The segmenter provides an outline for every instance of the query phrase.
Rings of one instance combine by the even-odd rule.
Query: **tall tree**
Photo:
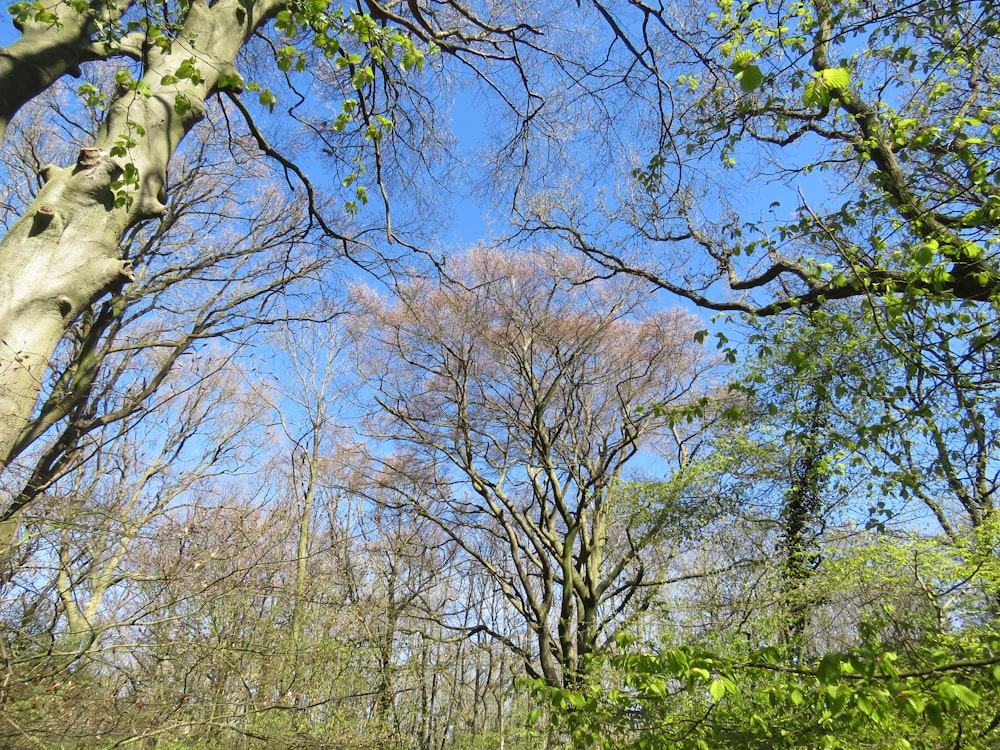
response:
[[[519,615],[535,642],[528,653],[517,646],[529,671],[554,685],[576,682],[586,673],[588,661],[663,581],[667,568],[651,564],[653,548],[677,544],[690,515],[706,510],[685,504],[684,473],[695,449],[680,428],[670,431],[672,410],[694,404],[710,385],[704,376],[709,364],[692,338],[694,321],[682,312],[647,311],[642,284],[622,281],[584,285],[580,260],[557,252],[510,253],[478,249],[449,264],[451,279],[436,286],[424,281],[403,286],[395,303],[369,293],[359,297],[368,321],[361,335],[365,365],[380,412],[375,415],[378,435],[395,443],[398,451],[381,459],[384,474],[375,478],[417,514],[436,522],[462,549],[470,564],[481,569]],[[657,438],[675,441],[674,459],[663,458],[666,488],[649,509],[629,498],[637,490],[626,481],[628,465]]]
[[[304,315],[294,303],[274,305],[277,295],[316,287],[319,274],[331,262],[300,229],[305,213],[301,204],[285,200],[258,163],[240,165],[217,157],[224,142],[209,126],[199,130],[174,163],[186,173],[175,181],[171,208],[157,224],[134,228],[122,242],[122,251],[129,256],[137,274],[137,281],[83,312],[59,343],[40,389],[42,398],[37,408],[17,431],[0,474],[5,495],[0,520],[9,543],[22,512],[65,474],[95,454],[96,434],[117,423],[133,424],[145,414],[169,404],[172,396],[163,392],[175,369],[196,368],[207,341],[225,335],[227,352],[268,325]],[[61,147],[61,137],[41,129],[37,123],[22,134],[33,143],[28,162],[12,159],[8,169],[31,169],[31,158]],[[242,200],[236,195],[241,183],[249,178],[259,179],[257,197]],[[68,125],[65,137],[86,138],[88,131]],[[298,256],[293,262],[288,253],[293,245]],[[50,114],[48,105],[39,114]]]

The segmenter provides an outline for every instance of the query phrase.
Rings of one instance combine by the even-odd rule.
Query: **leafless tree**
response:
[[[681,311],[650,311],[645,288],[637,282],[584,283],[582,259],[542,250],[529,255],[477,249],[449,264],[452,281],[404,284],[394,302],[366,290],[357,294],[367,322],[357,333],[377,411],[372,422],[379,437],[395,446],[379,456],[383,474],[373,478],[412,512],[437,524],[460,546],[470,565],[485,572],[534,637],[530,650],[509,640],[531,671],[555,685],[574,681],[586,671],[588,659],[659,584],[666,568],[647,564],[653,548],[676,544],[691,515],[703,511],[686,503],[683,478],[697,448],[697,428],[677,418],[677,410],[693,406],[710,388],[707,359],[693,339],[694,319]],[[627,467],[657,440],[670,439],[674,452],[656,469],[664,479],[654,507],[642,507],[635,487],[627,481]],[[504,638],[483,620],[469,631],[480,629]]]

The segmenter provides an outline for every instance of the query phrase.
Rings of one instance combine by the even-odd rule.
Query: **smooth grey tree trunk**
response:
[[[183,138],[204,115],[204,99],[213,92],[222,77],[233,75],[235,57],[254,31],[285,5],[279,0],[221,0],[210,6],[203,0],[194,0],[183,21],[183,29],[167,49],[146,44],[142,79],[134,85],[120,85],[93,144],[79,151],[73,164],[47,166],[42,171],[44,185],[27,210],[0,241],[0,468],[9,464],[23,448],[18,438],[31,420],[49,362],[60,339],[79,313],[104,295],[133,279],[130,261],[119,256],[119,245],[128,227],[164,214],[167,195],[167,163]],[[14,76],[35,67],[30,56],[46,43],[33,30],[0,54],[0,89]],[[74,47],[71,11],[61,3],[52,7],[55,13],[67,15],[67,41],[53,30],[50,46]],[[3,101],[2,125],[32,93],[27,88]],[[16,534],[16,514],[0,522],[0,555]],[[33,82],[35,95],[71,65],[64,61]],[[172,82],[184,62],[194,59],[196,74]],[[88,51],[75,43],[82,60]],[[77,43],[84,26],[77,22]]]

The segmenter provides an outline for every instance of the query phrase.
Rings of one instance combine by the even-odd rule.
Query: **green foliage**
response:
[[[422,49],[409,33],[395,26],[379,23],[369,14],[334,6],[326,0],[302,0],[278,12],[275,19],[275,28],[284,35],[286,42],[275,49],[276,66],[283,73],[302,73],[308,70],[311,50],[317,51],[349,76],[350,85],[359,95],[345,99],[340,112],[329,126],[335,133],[344,133],[353,126],[361,136],[362,144],[354,161],[358,166],[341,180],[343,187],[352,187],[353,195],[343,205],[349,215],[355,215],[368,201],[367,187],[357,183],[366,171],[362,154],[365,145],[373,147],[376,166],[381,160],[380,142],[394,129],[391,112],[373,110],[371,102],[376,99],[371,90],[394,65],[403,73],[421,72],[426,56],[438,52],[434,44]],[[278,101],[268,89],[260,93],[260,103],[272,111]]]
[[[305,34],[310,46],[323,54],[326,58],[335,60],[337,65],[350,70],[354,87],[360,89],[374,80],[373,67],[382,66],[396,59],[403,71],[421,70],[426,55],[438,51],[432,46],[422,50],[408,33],[398,28],[377,23],[371,15],[352,10],[346,12],[342,6],[334,8],[324,0],[314,0],[295,4],[277,13],[274,26],[290,41],[276,49],[276,64],[282,72],[305,72],[308,64],[308,54],[293,42]],[[362,55],[351,49],[350,41],[358,42],[371,61],[371,65],[364,64]]]
[[[843,499],[839,518],[850,543],[822,544],[823,564],[803,583],[798,601],[831,609],[849,641],[833,648],[810,649],[744,619],[745,639],[732,632],[705,646],[694,640],[657,650],[621,638],[621,652],[602,660],[596,685],[570,692],[532,686],[552,710],[550,718],[576,748],[880,748],[923,749],[957,747],[984,750],[998,745],[996,705],[1000,702],[1000,632],[996,628],[1000,559],[997,555],[1000,518],[993,506],[998,445],[994,316],[991,306],[926,300],[920,307],[888,295],[880,307],[855,304],[831,305],[768,321],[751,320],[750,349],[759,358],[733,387],[742,398],[743,427],[722,439],[721,477],[731,469],[727,456],[744,472],[758,468],[754,481],[762,484],[769,466],[786,471],[803,455],[813,454],[813,470],[799,475],[809,487]],[[915,498],[944,531],[933,535],[926,522],[913,528]],[[736,480],[727,480],[726,488],[739,494]],[[851,601],[871,602],[852,611]]]
[[[535,683],[535,694],[554,708],[553,721],[567,731],[575,748],[735,748],[891,748],[903,750],[958,746],[974,750],[996,747],[995,706],[1000,697],[1000,633],[968,633],[953,637],[942,635],[897,651],[866,635],[858,647],[805,662],[789,662],[779,647],[754,648],[739,656],[717,654],[691,647],[674,647],[652,653],[623,642],[623,653],[608,658],[606,684],[576,691],[554,690]]]
[[[39,0],[32,2],[16,2],[8,7],[14,24],[20,28],[29,23],[59,26],[59,18],[51,7]]]
[[[77,89],[77,93],[84,101],[87,107],[100,111],[104,110],[107,102],[104,94],[98,87],[91,83],[83,83]]]
[[[785,440],[801,446],[817,435],[806,411],[781,407],[790,400],[813,400],[822,405],[829,449],[851,473],[866,473],[875,495],[899,508],[910,500],[920,501],[938,526],[956,541],[966,529],[980,527],[993,513],[996,482],[994,467],[1000,456],[1000,403],[991,384],[996,380],[996,318],[991,305],[907,301],[887,295],[878,304],[839,304],[769,322],[746,320],[752,331],[749,340],[760,362],[732,386],[757,407],[786,419]],[[876,511],[887,520],[891,512],[884,505]]]

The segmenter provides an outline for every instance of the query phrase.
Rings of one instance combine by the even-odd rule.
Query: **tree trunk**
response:
[[[295,653],[292,680],[295,681],[295,674],[304,646],[304,633],[308,576],[309,546],[311,534],[311,524],[319,465],[319,429],[314,429],[302,492],[301,509],[296,544],[296,560],[292,612],[292,637]],[[300,489],[295,481],[295,454],[293,450],[292,462],[294,492]]]
[[[240,0],[222,0],[210,7],[204,0],[194,0],[184,20],[182,31],[166,50],[152,44],[146,54],[143,77],[138,81],[120,84],[92,146],[80,150],[75,166],[47,166],[40,172],[45,183],[28,209],[0,241],[0,468],[6,467],[23,448],[18,438],[32,417],[51,357],[63,334],[81,312],[107,293],[134,279],[129,259],[119,257],[119,244],[128,227],[162,215],[165,210],[167,165],[178,144],[204,114],[204,101],[224,74],[234,72],[234,58],[256,28],[281,7],[279,2],[263,0],[251,6]],[[0,516],[0,556],[16,534],[17,513],[15,509]],[[194,72],[187,78],[176,78],[182,65],[194,63]],[[4,65],[18,59],[0,55]]]
[[[25,103],[44,91],[59,78],[66,74],[80,76],[79,65],[84,62],[119,54],[140,58],[142,34],[129,34],[113,41],[93,42],[90,37],[96,29],[95,20],[99,18],[102,25],[109,27],[116,22],[131,4],[127,1],[119,5],[102,6],[99,1],[79,7],[57,1],[44,8],[33,9],[34,16],[21,19],[15,17],[14,24],[21,32],[21,37],[8,47],[0,49],[0,139],[2,139],[12,118]],[[49,13],[55,18],[55,23],[46,17]]]

